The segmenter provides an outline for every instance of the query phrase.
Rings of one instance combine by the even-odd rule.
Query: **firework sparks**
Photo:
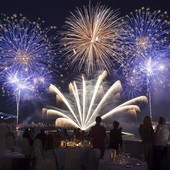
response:
[[[12,71],[12,74],[8,73],[7,77],[7,81],[5,83],[5,87],[8,87],[9,90],[10,88],[14,91],[15,99],[16,97],[17,111],[17,124],[18,126],[19,118],[19,108],[21,96],[21,92],[24,91],[26,93],[28,91],[33,91],[34,89],[34,85],[33,87],[31,83],[30,85],[30,77],[25,78],[24,76],[23,78],[23,75],[18,74],[18,72],[13,73]],[[25,96],[23,93],[22,97],[22,99],[24,95]]]
[[[116,74],[123,76],[119,79],[122,79],[122,83],[125,90],[123,92],[127,98],[133,98],[134,96],[138,96],[145,93],[146,95],[146,90],[148,82],[149,80],[149,84],[152,85],[152,89],[159,87],[164,87],[169,86],[169,82],[167,81],[169,76],[169,69],[170,69],[168,53],[169,53],[169,50],[165,51],[158,51],[153,49],[151,50],[144,54],[144,53],[139,56],[138,57],[133,59],[133,62],[131,62],[131,59],[127,60],[127,63],[124,63],[124,65],[119,71],[121,72]]]
[[[161,51],[158,51],[153,49],[148,51],[146,52],[148,53],[143,53],[139,56],[137,58],[133,58],[133,62],[127,62],[127,66],[126,64],[122,69],[123,74],[122,79],[124,79],[123,85],[124,89],[125,89],[123,93],[124,97],[129,99],[134,97],[139,96],[142,94],[148,96],[149,102],[150,116],[152,119],[152,93],[154,90],[158,92],[160,88],[164,88],[169,86],[169,81],[168,83],[169,77],[169,71],[170,67],[169,62],[169,54],[168,56],[169,49]]]
[[[124,53],[124,59],[121,64],[120,69],[117,73],[122,75],[121,79],[125,88],[124,94],[131,98],[135,96],[141,95],[141,93],[146,92],[145,88],[147,88],[148,80],[158,84],[159,81],[164,87],[165,83],[165,78],[163,78],[167,76],[167,66],[168,68],[167,55],[170,50],[167,50],[170,42],[170,24],[168,18],[167,12],[162,13],[160,10],[151,12],[149,8],[145,9],[143,6],[141,9],[137,9],[133,14],[132,12],[128,15],[125,18],[126,23],[124,27],[126,28],[122,33],[123,41],[121,41],[122,45],[122,50]]]
[[[123,44],[123,50],[127,52],[126,53],[127,56],[132,55],[133,57],[137,57],[141,55],[142,53],[146,53],[151,50],[153,49],[159,51],[163,51],[169,45],[170,41],[170,23],[168,17],[167,12],[162,13],[160,10],[152,12],[151,12],[149,8],[145,9],[144,7],[136,10],[135,13],[131,13],[125,17],[126,23],[126,28],[123,33],[123,41],[121,41]]]
[[[0,21],[0,55],[1,65],[0,63],[1,80],[5,79],[6,75],[13,70],[17,70],[17,72],[23,75],[31,75],[32,81],[39,77],[38,81],[40,81],[40,77],[46,82],[52,79],[52,74],[57,73],[56,64],[57,60],[53,60],[56,55],[56,51],[55,46],[56,48],[54,37],[49,36],[49,32],[56,27],[44,28],[43,30],[42,26],[43,22],[41,22],[39,18],[36,22],[32,22],[24,16],[15,14],[10,17],[3,15]],[[32,75],[36,75],[35,77]]]
[[[112,86],[108,88],[108,87],[104,88],[104,83],[103,81],[107,74],[105,70],[98,78],[96,82],[95,86],[87,81],[83,76],[82,79],[82,88],[78,87],[76,82],[71,83],[70,86],[72,93],[73,96],[67,97],[56,87],[54,85],[50,85],[49,89],[61,98],[61,99],[65,104],[69,111],[64,111],[61,109],[57,108],[53,109],[49,109],[47,110],[47,114],[54,114],[62,117],[68,121],[73,125],[80,128],[84,130],[89,129],[95,122],[95,116],[100,115],[104,120],[112,115],[119,113],[126,112],[134,114],[138,111],[140,111],[140,109],[136,104],[136,103],[144,101],[145,103],[148,99],[144,96],[141,96],[128,101],[114,108],[113,103],[114,100],[119,96],[122,91],[121,81],[116,81]],[[110,105],[112,109],[110,109],[109,105],[110,103]],[[102,110],[105,109],[107,110]]]
[[[9,74],[8,77],[8,81],[5,83],[7,84],[13,88],[15,92],[16,91],[19,91],[23,89],[29,89],[29,90],[33,89],[30,85],[30,80],[29,82],[30,77],[28,77],[26,78],[19,75],[18,76],[18,72],[14,73],[16,74]]]
[[[119,32],[121,28],[121,18],[118,17],[119,13],[117,9],[114,11],[104,6],[98,4],[94,8],[90,3],[89,6],[82,9],[84,10],[78,9],[68,17],[65,23],[65,31],[62,31],[61,48],[66,57],[65,61],[69,63],[69,66],[75,68],[79,71],[83,69],[85,73],[89,74],[98,69],[110,71],[112,67],[111,59],[118,61],[120,60],[117,49],[117,42],[119,38]]]

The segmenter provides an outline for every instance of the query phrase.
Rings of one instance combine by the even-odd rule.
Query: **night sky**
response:
[[[88,5],[89,1],[87,0],[0,0],[0,11],[3,13],[10,14],[8,15],[15,13],[21,13],[26,16],[31,20],[35,20],[39,17],[47,22],[47,24],[51,25],[55,25],[60,29],[64,23],[66,17],[68,17],[70,13],[74,11],[76,7],[80,7],[80,8],[84,5]],[[129,12],[141,7],[150,7],[152,10],[156,10],[160,9],[163,11],[170,11],[170,8],[168,4],[168,0],[115,0],[105,0],[99,1],[95,0],[91,0],[91,3],[95,5],[98,1],[102,4],[112,8],[113,9],[118,9],[120,10],[120,14],[123,15],[128,14]]]
[[[22,14],[27,17],[32,21],[37,20],[38,17],[45,21],[47,26],[55,25],[59,31],[62,27],[65,21],[65,18],[69,16],[71,11],[73,12],[77,7],[81,8],[85,5],[88,5],[89,1],[87,0],[0,0],[0,12],[8,15],[17,14]],[[120,9],[120,16],[124,16],[130,12],[134,12],[135,9],[143,7],[150,7],[151,11],[156,10],[167,11],[170,17],[170,5],[168,4],[168,0],[105,0],[99,1],[95,0],[91,0],[91,2],[94,6],[98,2],[104,5],[106,5],[112,9]],[[170,89],[166,90],[160,89],[159,94],[154,94],[155,100],[153,98],[153,104],[154,106],[153,111],[155,119],[161,114],[165,115],[169,121],[170,119]],[[13,103],[11,98],[4,96],[1,97],[0,111],[8,113],[15,113],[16,105],[14,100]],[[30,112],[35,112],[35,108],[36,106],[29,101],[29,105],[21,102],[22,108]],[[38,103],[39,106],[43,106],[43,103]],[[27,116],[29,115],[24,115]]]

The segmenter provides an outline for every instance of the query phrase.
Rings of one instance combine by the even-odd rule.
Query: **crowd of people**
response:
[[[168,148],[168,141],[170,133],[169,127],[167,126],[165,117],[161,116],[160,117],[158,121],[158,123],[155,129],[153,129],[152,121],[150,117],[149,116],[145,116],[143,120],[143,122],[139,127],[139,134],[142,141],[143,146],[144,158],[148,165],[148,169],[151,170],[168,170],[167,160]],[[99,115],[97,118],[96,116],[96,125],[91,128],[91,135],[93,138],[93,147],[95,148],[99,148],[101,152],[101,158],[102,158],[104,154],[105,146],[106,131],[105,127],[100,124],[103,121]],[[113,124],[113,128],[110,130],[109,135],[108,149],[115,149],[118,153],[122,148],[122,141],[123,143],[122,136],[122,129],[123,128],[119,127],[119,122],[114,120]]]
[[[16,136],[7,126],[5,131],[0,128],[1,137],[0,144],[0,156],[5,148],[9,150],[23,153],[29,161],[28,169],[36,170],[43,169],[49,166],[51,170],[57,169],[57,156],[55,153],[55,148],[58,148],[63,140],[73,141],[78,140],[82,142],[85,140],[91,141],[91,147],[94,149],[99,149],[100,153],[100,158],[103,158],[106,149],[113,149],[117,152],[121,152],[123,143],[122,134],[122,129],[119,122],[115,120],[113,121],[113,125],[108,134],[107,134],[106,129],[102,124],[102,119],[99,115],[95,118],[96,123],[87,133],[79,128],[75,128],[71,135],[66,128],[58,128],[55,134],[53,133],[46,133],[44,129],[40,129],[39,133],[35,133],[34,129],[26,128],[25,129],[22,135],[20,143],[16,144]],[[166,170],[166,161],[168,149],[167,144],[169,136],[170,131],[166,123],[166,119],[161,116],[155,129],[153,127],[151,118],[149,116],[145,116],[142,123],[139,127],[139,134],[142,140],[143,148],[144,158],[148,165],[149,170]]]

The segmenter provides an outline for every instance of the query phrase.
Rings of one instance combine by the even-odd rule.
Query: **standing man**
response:
[[[101,158],[103,157],[105,148],[105,143],[106,133],[106,129],[105,127],[101,125],[102,119],[100,116],[97,116],[96,119],[96,125],[91,128],[91,132],[90,132],[92,139],[92,144],[93,148],[97,148],[100,149],[101,153]]]

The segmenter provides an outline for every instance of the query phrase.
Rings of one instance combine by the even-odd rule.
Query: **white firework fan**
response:
[[[58,108],[48,109],[47,110],[47,114],[52,114],[57,115],[64,118],[66,123],[70,122],[69,123],[75,127],[79,127],[80,129],[85,130],[89,129],[90,127],[94,125],[96,116],[99,115],[104,119],[105,119],[115,114],[127,112],[127,113],[136,114],[141,109],[136,104],[140,102],[147,102],[147,97],[143,96],[138,97],[130,100],[120,105],[116,106],[115,105],[113,101],[119,96],[122,91],[121,81],[117,81],[110,87],[105,91],[103,91],[103,81],[107,74],[105,70],[98,78],[95,85],[89,86],[89,85],[82,75],[82,88],[78,88],[77,84],[76,82],[70,83],[71,93],[72,94],[70,98],[65,96],[60,91],[58,88],[51,84],[49,88],[49,90],[53,92],[60,97],[60,98],[65,104],[68,110],[64,111]],[[105,112],[101,109],[106,108],[107,111]],[[112,103],[109,106],[108,103]]]

